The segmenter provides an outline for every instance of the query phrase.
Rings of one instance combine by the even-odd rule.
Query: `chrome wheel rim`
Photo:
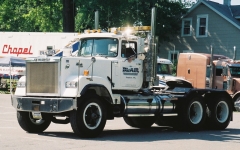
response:
[[[189,118],[191,122],[191,123],[196,124],[198,124],[201,120],[203,116],[203,109],[201,103],[197,101],[196,101],[192,103],[189,108]]]
[[[223,123],[227,120],[229,115],[229,110],[228,105],[225,101],[221,101],[217,104],[216,109],[216,116],[217,120],[221,123]]]
[[[87,128],[92,130],[97,128],[99,125],[101,121],[102,117],[102,112],[100,106],[96,103],[89,103],[85,108],[83,114],[83,119],[84,123]]]

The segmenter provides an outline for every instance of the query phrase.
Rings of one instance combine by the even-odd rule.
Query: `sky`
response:
[[[240,0],[231,0],[231,5],[240,5]],[[210,0],[221,4],[223,4],[223,1],[225,0]]]

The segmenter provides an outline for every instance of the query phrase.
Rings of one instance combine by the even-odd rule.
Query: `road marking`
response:
[[[5,108],[12,108],[14,107],[10,107],[0,106],[0,107]]]
[[[3,112],[5,113],[0,113],[1,114],[15,114],[17,112]]]
[[[3,120],[1,119],[0,121],[14,121],[15,122],[17,120]]]
[[[35,140],[44,141],[57,141],[55,140],[51,140],[45,139],[35,138],[27,137],[23,137],[23,138]]]
[[[15,127],[0,127],[0,128],[7,129],[5,128],[13,129],[17,127]]]

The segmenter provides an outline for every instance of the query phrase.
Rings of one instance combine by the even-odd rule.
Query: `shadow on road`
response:
[[[195,132],[182,132],[176,131],[169,127],[151,127],[153,128],[143,129],[139,129],[135,128],[114,130],[104,130],[100,136],[96,138],[86,139],[82,139],[77,136],[73,133],[67,132],[45,132],[38,134],[41,136],[50,136],[60,138],[64,138],[80,140],[86,140],[105,141],[113,141],[134,142],[144,142],[159,141],[180,140],[194,139],[208,141],[229,141],[233,140],[240,141],[240,129],[233,129],[231,128],[223,130],[206,130]]]

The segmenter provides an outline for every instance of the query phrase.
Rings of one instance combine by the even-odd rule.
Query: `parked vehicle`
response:
[[[201,53],[181,53],[179,56],[178,62],[178,66],[177,67],[182,69],[178,69],[177,74],[177,76],[181,76],[185,77],[185,79],[191,82],[194,88],[215,89],[225,90],[232,96],[233,100],[235,103],[235,109],[240,112],[240,61],[235,60],[221,55],[213,55]]]
[[[111,28],[111,32],[107,33],[100,30],[87,30],[79,36],[79,43],[78,56],[74,57],[70,56],[62,57],[38,57],[26,59],[26,75],[19,80],[17,89],[11,100],[13,106],[17,111],[17,116],[18,122],[22,129],[31,133],[35,133],[42,132],[47,129],[51,122],[64,124],[70,123],[74,133],[82,137],[97,137],[103,130],[107,120],[111,120],[117,117],[122,117],[128,126],[139,128],[145,128],[150,127],[155,123],[160,126],[167,123],[170,118],[170,125],[177,129],[191,131],[200,130],[205,126],[214,129],[225,129],[229,124],[232,119],[232,99],[226,91],[213,89],[193,89],[191,84],[182,84],[183,82],[179,80],[168,82],[171,89],[164,92],[157,92],[152,90],[152,86],[160,84],[156,73],[157,56],[156,52],[155,19],[155,8],[152,8],[152,17],[151,26]],[[145,37],[135,35],[135,33],[142,33]],[[215,110],[221,109],[224,113]],[[147,44],[144,48],[145,42],[147,39]],[[132,29],[132,34],[128,33]],[[65,119],[58,118],[63,116]]]
[[[164,90],[169,89],[169,85],[168,87],[167,82],[170,83],[168,82],[172,81],[176,82],[177,80],[180,81],[189,82],[182,77],[178,77],[174,75],[173,74],[172,72],[173,68],[173,64],[169,59],[159,58],[158,56],[157,61],[157,68],[156,72],[159,79],[159,85],[153,86],[153,89],[158,90]]]

